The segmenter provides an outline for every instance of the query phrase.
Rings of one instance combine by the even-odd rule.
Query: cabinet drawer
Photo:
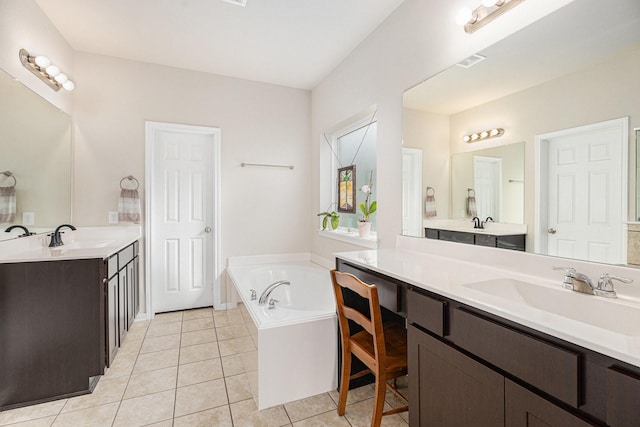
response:
[[[469,233],[459,232],[444,230],[440,230],[439,235],[440,240],[444,240],[449,241],[470,244],[474,244],[474,233]]]
[[[450,337],[456,345],[474,354],[495,366],[515,376],[545,392],[575,407],[579,405],[579,361],[580,355],[479,316],[464,309],[456,308],[451,314]]]
[[[640,411],[637,410],[640,406],[640,376],[630,373],[624,371],[615,367],[607,369],[607,424],[613,427],[617,427],[636,426],[640,425]]]
[[[525,250],[525,235],[512,235],[510,236],[498,236],[496,244],[498,248],[500,248],[516,250],[523,251]]]
[[[354,275],[367,284],[374,284],[377,288],[380,305],[394,312],[404,312],[403,307],[401,307],[398,290],[401,285],[396,284],[379,277],[346,264],[342,264],[339,269],[342,272],[349,273]]]
[[[134,255],[134,245],[132,244],[127,247],[121,250],[118,254],[118,269],[120,270],[123,268],[133,259]]]
[[[407,310],[408,320],[410,324],[415,324],[439,336],[444,336],[445,322],[445,317],[446,302],[438,300],[423,294],[413,291],[408,291],[407,296]]]
[[[425,236],[426,238],[435,239],[439,239],[439,230],[435,229],[433,229],[425,228]]]
[[[496,247],[496,236],[479,234],[476,234],[475,239],[475,244],[478,245],[483,246]]]
[[[114,276],[118,271],[118,255],[114,255],[109,258],[108,257],[107,266],[107,278],[110,278]]]

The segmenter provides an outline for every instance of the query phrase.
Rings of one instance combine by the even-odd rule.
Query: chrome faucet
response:
[[[27,227],[20,225],[13,225],[5,229],[5,232],[10,232],[16,228],[21,229],[25,232],[17,237],[25,237],[30,236],[36,234],[34,233],[29,231]]]
[[[596,288],[594,286],[590,278],[584,274],[577,272],[575,268],[567,267],[553,267],[554,270],[565,270],[565,275],[564,280],[562,286],[563,288],[579,292],[593,295]]]
[[[616,280],[625,283],[631,283],[634,281],[631,279],[625,278],[608,274],[609,273],[603,273],[600,277],[596,288],[594,291],[594,295],[602,296],[608,298],[618,298],[613,285],[612,280]]]
[[[280,280],[282,281],[277,281],[273,283],[266,288],[261,295],[259,299],[259,305],[265,305],[268,299],[271,292],[281,285],[288,285],[292,284],[290,282],[285,280]]]
[[[54,232],[48,235],[48,236],[52,237],[50,242],[49,247],[56,247],[61,246],[64,244],[61,237],[61,233],[60,231],[61,229],[66,227],[71,229],[72,230],[77,230],[75,229],[77,228],[72,225],[68,224],[64,224],[57,227]]]

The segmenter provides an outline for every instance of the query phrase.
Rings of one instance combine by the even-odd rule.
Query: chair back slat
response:
[[[359,325],[370,334],[374,336],[373,326],[371,320],[364,315],[358,311],[350,307],[343,305],[343,313],[346,318],[355,322]]]

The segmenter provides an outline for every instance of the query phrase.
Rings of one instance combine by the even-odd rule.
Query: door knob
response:
[[[556,233],[556,229],[554,228],[550,228],[547,230],[549,234],[554,234]]]
[[[204,232],[207,233],[211,233],[212,229],[211,227],[207,226],[204,228]]]

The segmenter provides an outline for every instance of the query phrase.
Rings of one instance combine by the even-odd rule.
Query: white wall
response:
[[[378,237],[382,248],[394,247],[396,237],[401,231],[401,181],[402,95],[403,91],[477,51],[490,45],[532,22],[566,4],[572,0],[543,0],[524,2],[489,25],[469,36],[455,22],[455,15],[462,6],[476,7],[480,2],[467,0],[435,1],[405,0],[405,2],[328,76],[313,90],[311,140],[313,157],[319,157],[323,131],[373,105],[378,105]],[[330,259],[334,251],[357,249],[353,246],[318,236],[316,216],[309,216],[307,224],[311,236],[313,253]],[[313,162],[310,200],[313,212],[320,212],[319,199],[320,178],[319,162]]]
[[[436,219],[450,219],[450,172],[449,131],[450,125],[448,116],[404,108],[402,113],[403,117],[402,123],[403,141],[404,147],[422,149],[422,164],[423,202],[426,197],[426,187],[430,186],[434,189],[437,214]]]
[[[74,215],[76,226],[108,225],[108,211],[116,211],[122,176],[133,175],[140,181],[141,198],[145,189],[145,120],[217,127],[221,128],[221,254],[224,267],[229,256],[297,252],[310,252],[308,236],[301,232],[312,214],[308,202],[310,156],[309,137],[310,95],[307,91],[84,53],[77,53],[75,57],[78,86],[75,92],[75,170]],[[240,168],[240,162],[291,164],[296,169]]]
[[[46,55],[68,75],[75,81],[73,65],[73,50],[33,0],[0,0],[0,68],[67,113],[72,114],[72,93],[62,89],[56,93],[33,74],[23,67],[19,59],[19,50],[23,48],[35,55]]]

